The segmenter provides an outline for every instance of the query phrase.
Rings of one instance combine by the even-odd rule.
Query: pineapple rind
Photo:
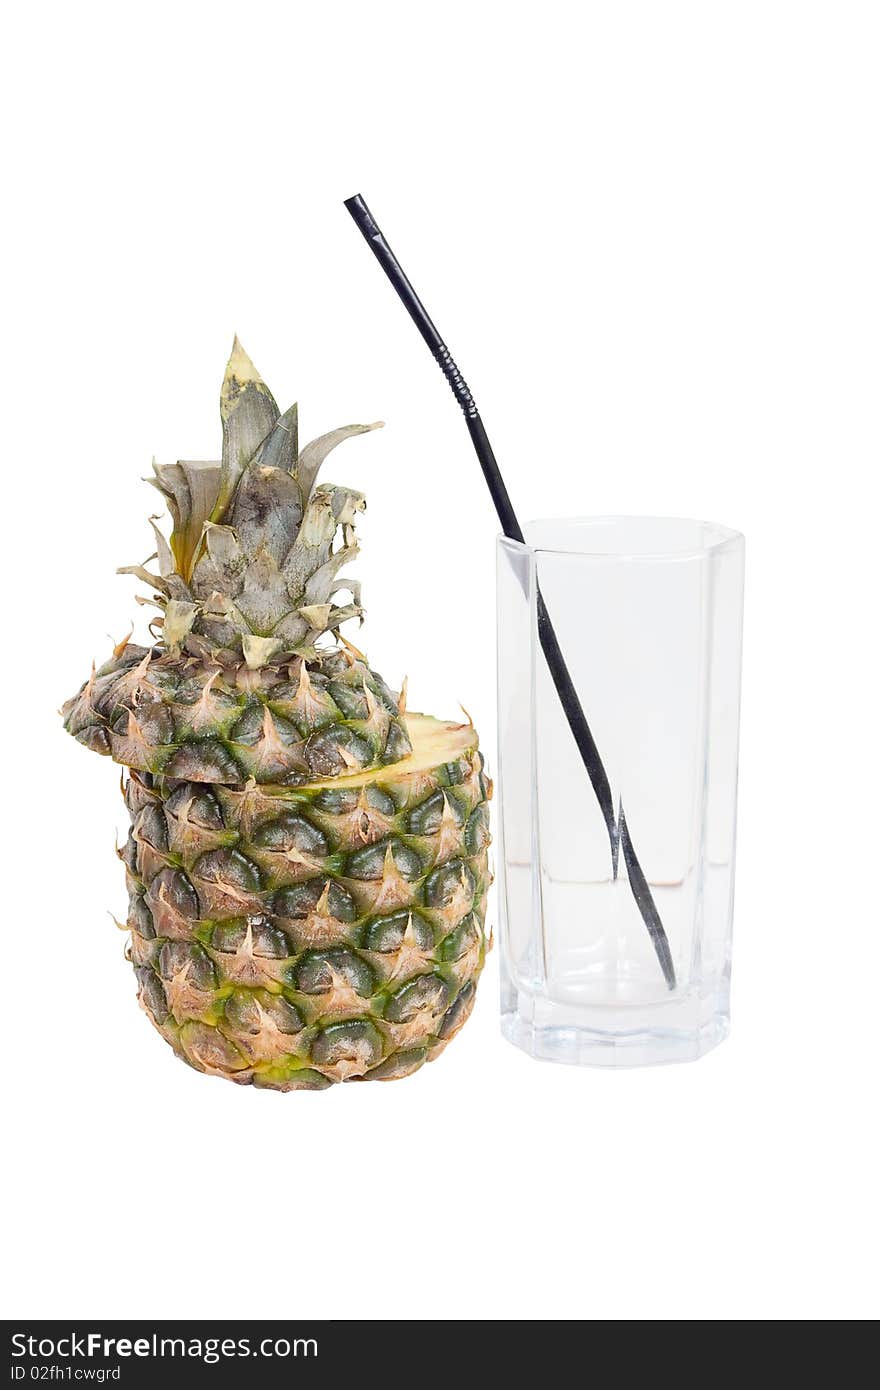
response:
[[[133,769],[183,780],[233,784],[249,781],[290,784],[384,766],[406,756],[411,747],[396,695],[364,661],[345,648],[332,649],[308,664],[300,658],[251,670],[241,663],[225,666],[130,644],[99,669],[63,707],[65,727],[83,744]]]
[[[410,715],[413,755],[391,768],[292,787],[216,787],[131,773],[125,791],[132,827],[121,856],[126,865],[130,902],[128,925],[141,1005],[178,1056],[200,1071],[275,1090],[321,1089],[337,1081],[398,1078],[437,1056],[468,1018],[486,951],[485,912],[489,883],[487,802],[491,792],[473,728]]]

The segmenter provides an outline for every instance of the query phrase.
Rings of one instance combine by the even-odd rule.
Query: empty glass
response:
[[[535,522],[526,528],[527,544],[498,539],[499,758],[502,1027],[505,1037],[536,1058],[573,1063],[624,1066],[697,1059],[725,1037],[728,1030],[741,652],[744,541],[740,534],[709,522],[658,518],[590,518]],[[548,667],[539,634],[540,593],[611,786],[604,816]]]

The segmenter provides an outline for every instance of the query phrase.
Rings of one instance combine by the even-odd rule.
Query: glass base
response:
[[[507,1040],[537,1060],[597,1067],[624,1068],[696,1061],[728,1037],[730,1023],[727,991],[718,996],[677,999],[644,1008],[583,1007],[577,1010],[519,992],[502,1012],[501,1032]]]

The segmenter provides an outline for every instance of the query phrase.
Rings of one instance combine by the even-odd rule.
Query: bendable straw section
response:
[[[540,643],[561,704],[601,810],[609,838],[614,879],[618,873],[619,854],[622,850],[631,890],[649,935],[669,989],[675,988],[676,978],[670,947],[659,913],[630,837],[622,805],[618,817],[615,813],[610,783],[539,588],[537,595],[537,624]],[[438,331],[371,214],[361,194],[345,200],[345,204],[440,367],[461,408],[505,537],[524,543],[524,536],[472,394]]]

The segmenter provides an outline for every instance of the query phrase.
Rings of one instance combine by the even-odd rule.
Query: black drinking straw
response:
[[[613,876],[617,879],[619,850],[623,854],[631,890],[650,937],[669,989],[675,988],[676,976],[668,940],[648,884],[631,841],[622,803],[616,816],[609,780],[554,630],[539,588],[537,594],[537,625],[541,646],[571,732],[576,742],[606,824],[611,849]],[[376,223],[360,193],[344,201],[346,207],[393,286],[445,376],[463,412],[469,432],[505,537],[524,544],[524,537],[473,396],[435,326]]]

